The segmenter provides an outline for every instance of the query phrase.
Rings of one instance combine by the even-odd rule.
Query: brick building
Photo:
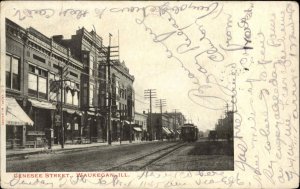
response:
[[[151,125],[153,129],[154,136],[153,140],[159,140],[169,138],[179,137],[179,132],[180,126],[184,125],[185,119],[185,118],[182,113],[178,112],[174,113],[176,112],[170,113],[167,112],[163,113],[152,113],[151,118]],[[150,125],[150,116],[148,116],[148,128],[149,132],[151,130]]]
[[[149,135],[147,131],[147,121],[148,115],[144,113],[141,113],[135,112],[134,121],[134,125],[133,127],[134,133],[137,137],[134,138],[138,138],[140,140],[149,140]]]
[[[102,38],[93,31],[89,32],[84,28],[77,30],[75,35],[72,35],[71,39],[64,39],[61,35],[52,37],[54,40],[62,45],[71,49],[71,54],[82,61],[84,66],[83,72],[81,79],[83,95],[81,97],[82,101],[81,106],[84,113],[85,133],[86,133],[85,137],[89,138],[93,141],[104,141],[107,137],[107,120],[106,120],[108,101],[107,102],[108,92],[108,77],[107,60],[108,48],[102,44]],[[111,61],[110,73],[112,92],[112,114],[111,118],[112,122],[111,135],[113,141],[120,139],[118,138],[128,139],[127,133],[129,128],[128,126],[134,115],[134,90],[133,88],[134,76],[130,75],[129,71],[124,62],[115,59]],[[121,134],[123,127],[125,131]]]
[[[42,146],[44,137],[50,139],[56,144],[60,144],[63,135],[66,143],[102,142],[107,140],[108,73],[107,62],[108,48],[102,45],[102,38],[93,31],[89,32],[84,28],[79,29],[70,39],[65,39],[60,35],[50,38],[31,27],[25,29],[6,18],[6,90],[7,104],[6,108],[7,142],[7,147],[22,146]],[[130,73],[124,62],[116,60],[111,62],[112,110],[112,136],[114,140],[121,136],[121,130],[127,140],[130,132],[129,126],[134,117],[134,91],[133,86],[134,78]],[[63,113],[59,112],[62,103]]]
[[[112,121],[113,119],[112,126],[112,140],[118,140],[119,137],[122,140],[129,140],[130,136],[130,131],[132,136],[133,131],[130,125],[134,120],[134,107],[135,95],[133,87],[134,77],[129,73],[129,69],[126,67],[125,62],[116,61],[112,61],[111,69],[112,95]]]
[[[60,114],[57,110],[57,105],[61,100],[61,91],[63,96],[64,110],[63,114],[65,118],[64,125],[65,132],[64,134],[66,139],[71,141],[75,138],[80,135],[79,131],[81,118],[80,103],[80,78],[83,67],[82,63],[71,56],[70,50],[60,45],[31,27],[26,29],[21,27],[8,19],[6,19],[6,98],[8,99],[6,108],[12,112],[7,112],[7,146],[24,146],[29,145],[38,146],[43,145],[42,139],[46,137],[47,131],[56,144],[61,139],[61,126],[55,122],[55,117]],[[11,103],[13,103],[16,101],[24,113],[21,117],[16,116]],[[64,80],[62,91],[57,80],[61,80],[62,76]],[[16,119],[20,119],[19,124],[15,124],[10,127],[8,123],[12,124]],[[21,120],[32,120],[31,124],[28,122]],[[60,72],[62,68],[63,72]]]
[[[107,78],[102,76],[101,71],[106,71],[100,69],[100,61],[106,60],[105,49],[102,44],[102,38],[93,31],[89,32],[84,27],[78,30],[77,30],[75,35],[72,35],[71,39],[63,39],[62,35],[53,36],[53,40],[65,47],[70,49],[72,55],[78,59],[83,63],[83,72],[81,76],[81,89],[82,93],[81,98],[81,109],[83,112],[82,126],[83,124],[82,133],[82,137],[91,142],[105,141],[106,135],[106,126],[104,112],[101,112],[105,105],[105,99],[101,98],[100,92],[105,93],[105,88],[104,84]]]

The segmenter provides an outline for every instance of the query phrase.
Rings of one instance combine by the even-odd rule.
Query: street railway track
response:
[[[154,163],[165,157],[171,153],[177,150],[187,144],[186,142],[178,142],[178,143],[167,146],[157,150],[151,152],[131,159],[113,166],[105,169],[101,171],[128,171],[141,170]]]

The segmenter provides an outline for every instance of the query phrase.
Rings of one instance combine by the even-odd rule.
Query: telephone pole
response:
[[[107,105],[105,102],[106,114],[106,129],[107,139],[108,145],[111,145],[112,141],[111,126],[112,106],[112,90],[111,71],[111,66],[112,66],[111,62],[116,60],[112,59],[111,61],[111,57],[118,57],[119,55],[111,54],[120,52],[118,50],[114,50],[115,48],[119,48],[119,46],[111,46],[111,40],[112,34],[109,33],[109,44],[107,48],[107,51],[104,50],[104,56],[101,58],[106,58],[106,63],[100,63],[101,66],[103,66],[107,67],[107,75],[106,77],[107,83],[105,91],[105,99],[107,99]],[[103,49],[106,49],[106,47],[103,47]]]
[[[112,94],[111,96],[112,91],[110,71],[110,54],[111,38],[112,36],[109,32],[109,43],[107,55],[107,59],[108,75],[108,107],[107,124],[107,137],[108,145],[111,145],[111,114],[111,103],[112,99],[111,98]]]
[[[63,101],[64,97],[63,82],[65,81],[69,81],[68,79],[64,79],[67,74],[68,76],[68,64],[66,64],[63,68],[62,64],[60,67],[59,65],[59,70],[60,80],[53,81],[52,88],[52,89],[56,88],[55,92],[58,92],[59,88],[60,90],[60,101],[61,102],[57,103],[57,115],[59,116],[58,118],[60,125],[60,131],[61,133],[59,137],[59,131],[58,133],[58,144],[60,140],[61,146],[61,148],[64,148],[64,131],[63,106],[64,102]],[[56,84],[59,83],[59,87],[56,87]],[[51,91],[51,88],[50,89]],[[51,141],[50,142],[51,144]]]
[[[154,137],[154,132],[152,124],[152,99],[155,98],[156,98],[156,89],[146,89],[148,90],[144,90],[144,96],[147,100],[147,97],[150,101],[150,110],[149,121],[150,119],[149,124],[149,126],[151,131],[150,136],[150,141],[152,141]]]
[[[177,119],[177,111],[180,109],[173,109],[174,113],[174,120],[175,118],[174,125],[175,139],[176,141],[177,135],[177,123],[176,125]]]
[[[61,87],[60,85],[61,89],[61,95],[60,99],[61,97],[60,106],[60,111],[61,121],[60,119],[61,123],[61,148],[64,148],[64,131],[63,116],[63,68],[62,66],[60,70],[61,74],[61,79],[60,83]]]
[[[161,120],[161,124],[159,130],[159,139],[162,140],[163,140],[162,134],[163,120],[163,113],[162,108],[166,106],[166,99],[157,99],[156,102],[156,107],[159,107],[160,108]]]

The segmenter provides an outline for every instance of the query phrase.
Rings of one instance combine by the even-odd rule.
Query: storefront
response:
[[[129,141],[130,139],[130,134],[131,126],[128,121],[125,122],[124,120],[124,124],[122,128],[122,137],[123,135],[122,140],[125,141]]]
[[[133,140],[136,141],[141,141],[142,139],[142,130],[140,126],[135,124],[133,126],[133,133],[134,137]]]
[[[162,127],[162,135],[163,139],[170,139],[171,135],[171,131],[166,127]]]
[[[64,115],[64,119],[65,143],[68,144],[74,144],[81,143],[81,137],[80,133],[81,129],[81,125],[82,113],[79,111],[73,109],[65,108],[63,109]]]
[[[96,113],[92,111],[84,111],[81,117],[81,119],[80,136],[82,140],[82,143],[102,142],[104,142],[106,138],[106,135],[104,135],[105,131],[104,124],[105,126],[105,119],[100,113]]]
[[[55,127],[55,122],[54,120],[56,107],[55,105],[48,102],[35,100],[33,99],[28,99],[29,104],[28,102],[27,108],[28,110],[28,114],[34,122],[33,127],[28,128],[26,137],[27,139],[26,145],[30,147],[30,146],[37,147],[43,147],[45,144],[45,140],[53,142],[55,139],[55,135],[51,134],[48,136],[46,135],[48,131],[52,130],[51,132],[53,131],[54,125]]]
[[[34,123],[24,111],[17,102],[14,98],[7,97],[6,100],[6,148],[25,147],[26,143],[26,132],[27,126],[28,126],[32,127]]]

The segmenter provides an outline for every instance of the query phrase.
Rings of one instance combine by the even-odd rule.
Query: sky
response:
[[[202,105],[201,99],[194,102],[188,97],[188,91],[195,88],[193,81],[175,58],[168,58],[168,54],[165,47],[161,44],[153,41],[153,36],[147,31],[143,25],[136,22],[136,18],[142,18],[142,11],[132,13],[124,12],[112,13],[110,8],[115,7],[128,7],[130,4],[117,4],[117,2],[98,2],[97,4],[70,2],[68,5],[62,2],[56,3],[33,2],[29,4],[12,6],[8,3],[6,8],[5,16],[25,28],[29,27],[33,27],[48,37],[55,35],[63,35],[66,40],[80,28],[84,27],[90,32],[94,27],[97,33],[103,38],[104,45],[108,45],[108,37],[110,32],[112,35],[112,45],[118,45],[118,38],[120,47],[120,59],[124,61],[130,72],[135,77],[134,86],[136,94],[136,111],[140,112],[149,110],[149,100],[144,98],[144,90],[149,89],[156,89],[157,99],[166,99],[166,106],[162,110],[171,112],[175,109],[183,113],[188,120],[198,126],[200,130],[213,129],[217,121],[223,113],[227,103],[216,100],[210,100],[210,105],[217,107],[220,110],[212,110],[199,105],[199,101]],[[157,33],[164,33],[174,30],[171,25],[167,23],[167,18],[158,16],[154,14],[147,17],[144,23]],[[197,72],[198,67],[193,64],[193,54],[179,55],[184,64],[188,69],[193,71],[200,82],[205,84],[206,78]],[[185,26],[191,20],[195,18],[195,11],[190,10],[173,15],[178,25]],[[35,15],[23,18],[24,14],[23,9],[36,10],[41,9],[45,9],[49,8],[55,10],[55,14],[50,18],[46,18],[42,15]],[[65,16],[59,15],[59,11],[68,9],[70,8],[77,10],[88,10],[88,14],[79,18],[67,11]],[[175,51],[178,45],[178,41],[183,40],[180,36],[175,37],[171,40],[165,42],[169,49]],[[225,70],[217,70],[215,64],[210,63],[206,56],[202,61],[207,65],[206,69],[216,74]],[[200,36],[198,28],[193,26],[186,30],[190,35],[191,40]],[[210,95],[218,93],[218,89],[207,89]],[[95,12],[106,9],[100,19]],[[159,108],[155,108],[155,101],[153,104],[153,112],[159,112]],[[140,1],[130,6],[143,6]],[[217,29],[206,27],[206,32]],[[201,26],[205,27],[207,23],[204,20]],[[164,4],[161,2],[155,2],[154,4],[159,5]],[[213,40],[219,36],[211,36]],[[172,6],[177,4],[172,2]],[[219,61],[218,64],[223,64]],[[227,102],[230,103],[230,98]]]

